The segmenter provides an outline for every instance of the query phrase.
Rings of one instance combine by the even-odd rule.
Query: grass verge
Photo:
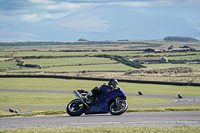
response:
[[[125,112],[162,112],[177,111],[200,111],[200,104],[194,104],[196,105],[192,105],[176,106],[171,106],[155,107],[142,107],[128,108],[129,109]]]
[[[18,113],[20,114],[16,113],[13,113],[9,115],[0,115],[0,117],[7,117],[20,116],[29,116],[42,115],[53,115],[62,114],[66,114],[66,111],[45,111],[43,112],[38,112],[28,113],[22,114]]]
[[[175,106],[167,107],[169,106],[163,107],[143,107],[127,108],[129,109],[125,112],[161,112],[178,111],[200,111],[200,104],[195,104],[197,105],[191,105],[179,106]],[[46,109],[39,109],[41,110],[36,112],[30,113],[21,114],[11,113],[2,113],[2,111],[0,111],[0,117],[5,117],[22,116],[27,116],[44,115],[59,115],[57,114],[63,115],[67,115],[66,111],[63,109],[52,110],[48,110],[44,111]],[[27,110],[31,110],[29,109],[24,109]]]
[[[72,127],[62,128],[38,128],[16,129],[0,130],[1,133],[14,133],[18,132],[29,133],[41,132],[46,133],[53,132],[61,132],[70,133],[85,132],[104,133],[141,133],[160,133],[158,132],[167,133],[171,132],[178,133],[199,133],[200,131],[200,127],[193,127],[183,126],[165,127],[130,127],[118,126],[117,128],[115,127],[80,127],[76,128]]]

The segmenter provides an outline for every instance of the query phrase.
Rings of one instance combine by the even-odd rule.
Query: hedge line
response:
[[[126,65],[129,66],[136,68],[144,68],[147,67],[142,65],[142,64],[131,62],[133,61],[130,61],[124,57],[115,55],[109,55],[104,54],[100,55],[94,55],[94,57],[100,57],[113,59]]]

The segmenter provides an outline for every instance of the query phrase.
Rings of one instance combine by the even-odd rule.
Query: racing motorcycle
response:
[[[105,113],[109,113],[113,115],[120,115],[124,113],[127,109],[128,108],[128,104],[126,101],[126,96],[122,88],[118,87],[117,89],[113,90],[107,89],[103,89],[101,90],[101,94],[97,97],[95,97],[93,98],[91,103],[87,103],[85,99],[86,94],[87,96],[88,91],[82,90],[77,90],[73,91],[74,95],[78,98],[73,100],[67,105],[66,109],[67,113],[71,116],[79,116],[83,114],[96,114]]]

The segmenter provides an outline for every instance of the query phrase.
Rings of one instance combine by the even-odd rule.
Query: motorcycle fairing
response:
[[[126,99],[125,93],[123,91],[120,87],[115,91],[114,92],[109,89],[102,89],[102,93],[103,92],[94,102],[90,108],[86,109],[84,113],[87,114],[103,113],[108,113],[108,102],[112,99],[116,97],[123,97],[121,98]]]

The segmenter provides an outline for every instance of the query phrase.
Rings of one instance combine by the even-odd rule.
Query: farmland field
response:
[[[149,64],[145,65],[147,66],[147,68],[159,69],[163,69],[177,67],[188,67],[192,68],[196,70],[200,70],[200,65],[198,64],[180,64],[182,65],[178,64],[165,63],[162,63],[158,64]]]
[[[181,58],[182,60],[186,59],[190,60],[193,59],[200,58],[200,52],[194,52],[186,53],[182,52],[164,53],[143,53],[143,51],[106,51],[92,52],[60,52],[54,51],[56,52],[48,51],[20,51],[13,55],[15,56],[14,57],[34,56],[55,56],[53,57],[60,56],[82,56],[89,55],[87,56],[100,55],[98,54],[105,55],[103,54],[109,55],[131,56],[137,56],[141,57],[150,56],[155,56],[162,57],[164,56],[169,58],[170,59],[179,59]],[[2,55],[7,55],[7,52],[3,52]],[[173,57],[176,56],[178,57]]]
[[[104,51],[100,52],[91,52],[93,51],[89,52],[56,52],[44,51],[46,52],[42,51],[21,51],[17,52],[14,56],[15,57],[32,56],[82,56],[89,55],[89,56],[101,54],[116,55],[122,55],[124,56],[132,54],[137,54],[139,52],[143,52],[141,51],[114,51],[102,52]]]
[[[130,67],[122,64],[101,64],[99,65],[83,65],[69,66],[53,67],[48,68],[34,69],[30,69],[16,70],[12,70],[9,72],[27,72],[25,71],[29,72],[32,71],[32,72],[36,71],[40,71],[55,72],[74,72],[78,71],[76,72],[83,71],[98,71],[96,72],[101,71],[120,71],[124,72],[133,68]]]
[[[147,80],[161,81],[180,82],[189,82],[200,83],[200,67],[199,63],[200,57],[200,51],[199,53],[200,46],[199,42],[190,42],[186,43],[182,42],[153,41],[141,41],[137,42],[133,41],[120,43],[116,42],[109,43],[107,42],[98,44],[98,42],[91,44],[72,43],[72,45],[68,44],[67,42],[65,47],[64,45],[65,43],[59,43],[63,46],[55,45],[58,47],[54,47],[54,43],[50,43],[49,48],[47,43],[40,43],[46,45],[44,47],[38,43],[36,48],[30,43],[33,46],[28,48],[29,43],[24,43],[25,48],[13,48],[5,49],[5,51],[0,51],[1,60],[0,64],[0,68],[1,74],[23,73],[24,74],[43,74],[47,73],[49,74],[53,73],[54,75],[63,73],[63,75],[74,76],[99,77],[110,78],[112,77],[124,79]],[[196,52],[174,52],[152,53],[144,53],[143,49],[151,47],[155,49],[163,49],[167,50],[168,46],[172,45],[173,42],[174,47],[180,47],[188,44],[192,47],[198,48]],[[151,74],[144,73],[128,74],[126,73],[132,70],[149,70],[175,68],[179,68],[179,67],[187,69],[194,69],[191,71],[184,70],[185,73],[174,73],[173,71],[169,73],[149,73]],[[165,57],[170,61],[167,63],[158,63],[160,62],[146,64],[142,64],[132,63],[132,58],[161,58]],[[13,44],[13,46],[17,46],[17,44]],[[20,47],[24,47],[21,44]]]
[[[105,58],[88,57],[72,57],[70,58],[61,58],[45,59],[28,59],[22,60],[26,63],[24,64],[37,64],[41,66],[62,65],[74,65],[89,64],[104,63],[115,63],[116,61]]]

